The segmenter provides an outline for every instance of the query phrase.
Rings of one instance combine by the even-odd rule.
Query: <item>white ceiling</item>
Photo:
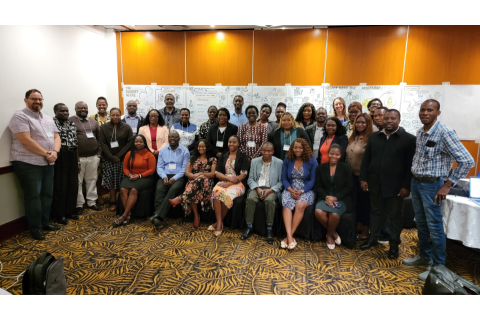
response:
[[[276,25],[216,25],[212,27],[211,25],[137,25],[133,26],[129,25],[101,25],[101,27],[108,29],[114,29],[117,31],[143,31],[150,30],[154,31],[169,30],[181,30],[179,31],[188,30],[208,30],[231,29],[252,29],[259,30],[282,29],[298,29],[321,28],[325,28],[328,26],[320,25]]]

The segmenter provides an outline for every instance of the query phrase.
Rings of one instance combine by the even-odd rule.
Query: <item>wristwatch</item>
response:
[[[139,178],[142,178],[142,176],[143,175],[139,174]]]
[[[59,152],[60,151],[54,150],[52,150],[58,154]]]

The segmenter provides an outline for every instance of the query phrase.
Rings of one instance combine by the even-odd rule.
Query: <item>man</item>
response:
[[[379,107],[374,111],[374,115],[373,118],[374,124],[378,129],[378,131],[382,131],[384,127],[384,118],[385,112],[389,109],[385,107]]]
[[[198,140],[202,139],[206,139],[210,128],[212,125],[217,123],[218,121],[217,119],[218,111],[216,106],[213,105],[208,108],[208,115],[209,119],[200,126],[198,133]]]
[[[273,156],[274,151],[274,147],[272,143],[266,141],[261,148],[262,157],[254,158],[251,163],[251,171],[249,176],[247,182],[251,190],[246,200],[246,208],[245,213],[247,226],[240,239],[245,240],[253,234],[252,227],[256,205],[260,201],[265,201],[265,206],[267,229],[267,243],[272,244],[274,240],[272,228],[274,220],[276,200],[280,198],[283,185],[281,176],[283,161]]]
[[[403,199],[409,196],[411,176],[410,169],[416,146],[416,138],[399,126],[401,120],[399,111],[395,109],[388,109],[384,117],[385,128],[381,131],[371,133],[366,146],[360,170],[360,183],[362,190],[370,194],[371,207],[370,218],[371,223],[370,230],[371,234],[369,240],[361,246],[362,251],[378,245],[381,231],[385,223],[387,214],[389,219],[390,248],[388,254],[388,258],[395,259],[399,256],[398,246],[401,242],[400,237],[403,226]]]
[[[243,104],[244,104],[244,100],[242,96],[238,95],[234,97],[233,101],[234,107],[234,111],[231,115],[231,117],[229,121],[230,123],[235,125],[240,128],[240,125],[248,122],[248,120],[245,114],[242,110]]]
[[[98,143],[100,129],[98,122],[88,116],[88,107],[86,103],[82,101],[76,102],[75,109],[76,115],[69,118],[76,125],[77,133],[80,168],[80,172],[78,175],[78,185],[77,202],[76,206],[77,210],[77,214],[81,214],[85,201],[82,190],[83,180],[85,180],[87,205],[90,209],[97,211],[99,210],[96,204],[98,197],[96,184],[98,176],[97,170],[100,162],[101,153],[101,149]]]
[[[76,214],[76,206],[78,190],[78,175],[80,172],[80,165],[78,149],[77,129],[74,123],[68,119],[69,113],[68,107],[64,103],[59,103],[54,106],[55,117],[53,119],[59,131],[59,135],[61,139],[61,148],[54,166],[54,188],[52,205],[51,210],[51,215],[61,224],[67,224],[67,219],[79,220]]]
[[[316,123],[309,126],[305,129],[306,133],[309,135],[310,139],[313,143],[313,153],[316,158],[318,158],[318,152],[320,144],[320,141],[323,136],[324,128],[325,123],[327,119],[327,112],[325,108],[321,107],[316,110],[315,117]]]
[[[412,200],[420,245],[420,254],[416,257],[402,260],[405,265],[414,266],[445,265],[446,255],[446,238],[443,225],[442,214],[442,202],[446,197],[451,187],[468,174],[470,168],[474,166],[473,158],[459,140],[455,132],[438,121],[437,117],[441,114],[439,101],[432,99],[427,99],[420,107],[419,116],[423,126],[417,132],[416,150],[411,169],[413,176],[411,182]],[[419,274],[420,280],[425,280],[429,271]],[[454,161],[458,164],[450,173]]]
[[[367,105],[367,109],[369,110],[369,114],[372,118],[373,120],[375,110],[380,107],[383,107],[383,104],[380,99],[376,98],[370,100]]]
[[[162,148],[159,153],[157,167],[157,172],[160,177],[157,184],[155,198],[155,209],[154,214],[151,220],[156,228],[163,228],[163,222],[171,206],[169,199],[172,199],[179,195],[183,190],[186,184],[185,171],[190,158],[189,150],[184,145],[179,145],[180,137],[177,131],[171,131],[168,136],[169,145]]]
[[[166,95],[164,100],[165,106],[164,108],[159,110],[161,114],[165,121],[166,126],[170,129],[173,125],[174,124],[180,122],[180,111],[175,108],[174,106],[175,102],[175,97],[170,93]]]
[[[61,142],[57,127],[51,117],[41,112],[43,105],[43,97],[40,91],[36,89],[31,89],[26,92],[24,101],[26,106],[23,110],[15,112],[9,124],[12,135],[12,144],[10,160],[24,192],[24,199],[25,215],[27,219],[31,236],[36,240],[43,240],[45,237],[41,230],[59,230],[60,226],[49,223],[53,191],[54,164],[61,146]]]
[[[127,102],[127,108],[128,114],[121,117],[123,122],[128,124],[132,129],[133,134],[134,136],[138,133],[138,129],[143,125],[144,118],[142,116],[138,115],[137,114],[137,104],[135,101],[131,100]]]

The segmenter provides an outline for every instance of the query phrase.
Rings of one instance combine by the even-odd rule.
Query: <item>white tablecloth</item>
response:
[[[462,241],[465,246],[473,248],[480,248],[480,206],[475,203],[468,198],[451,195],[448,195],[446,199],[443,202],[442,210],[444,227],[447,238]]]

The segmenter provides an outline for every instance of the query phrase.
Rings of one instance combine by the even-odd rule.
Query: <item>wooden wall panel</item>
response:
[[[320,85],[323,83],[326,39],[327,29],[304,29],[302,30],[273,30],[255,31],[254,35],[254,83],[260,86],[281,85],[288,83],[295,85]]]
[[[149,84],[155,81],[157,84],[180,85],[184,84],[185,77],[185,67],[184,32],[122,32],[121,37],[123,68],[123,78],[125,84]]]
[[[253,30],[235,30],[233,31],[193,31],[187,32],[187,39],[186,43],[187,53],[187,82],[191,85],[215,85],[215,83],[222,83],[222,85],[246,85],[252,81],[252,56],[253,34]]]
[[[476,163],[477,165],[478,163],[477,155],[478,149],[478,145],[473,139],[472,141],[468,140],[461,140],[462,143],[469,152],[473,158]],[[471,176],[476,176],[478,173],[479,168],[477,166],[477,172],[475,171],[475,167],[471,168],[467,177],[467,178]],[[454,168],[456,165],[456,163],[454,163]]]
[[[117,65],[118,83],[119,103],[119,107],[123,115],[123,113],[124,108],[122,93],[122,85],[121,87],[122,79],[121,59],[120,36],[120,32],[116,32],[116,40],[117,60]]]
[[[480,84],[480,45],[480,26],[410,26],[407,54],[405,76],[405,82],[413,84],[440,84],[443,82],[451,82],[451,84]]]
[[[383,26],[381,27],[352,27],[330,28],[328,35],[326,78],[325,82],[334,85],[357,85],[360,83],[366,83],[369,85],[398,85],[402,78],[407,30],[407,26]]]

